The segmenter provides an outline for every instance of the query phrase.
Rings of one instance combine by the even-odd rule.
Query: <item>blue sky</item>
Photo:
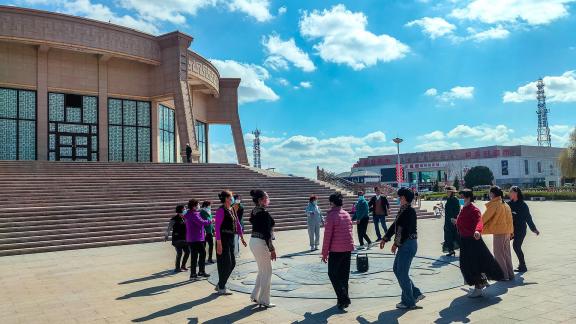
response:
[[[535,79],[543,76],[546,86],[554,146],[563,146],[576,121],[576,0],[413,0],[314,1],[228,0],[166,0],[162,1],[130,0],[15,0],[8,4],[62,12],[125,25],[158,35],[178,29],[195,37],[191,49],[212,60],[225,77],[243,77],[240,92],[240,111],[247,147],[251,151],[250,132],[257,127],[263,131],[262,167],[274,167],[283,172],[313,177],[316,165],[338,172],[347,170],[359,157],[395,152],[391,138],[399,136],[405,139],[401,151],[417,151],[501,144],[536,144]],[[210,134],[212,162],[236,161],[229,127],[213,126]]]

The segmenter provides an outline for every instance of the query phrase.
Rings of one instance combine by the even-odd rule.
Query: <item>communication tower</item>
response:
[[[538,137],[537,135],[538,146],[551,147],[551,139],[549,126],[548,121],[548,116],[549,110],[546,106],[546,99],[543,81],[541,77],[537,82],[537,94],[538,108],[537,112],[538,120]]]
[[[253,152],[254,164],[253,166],[257,168],[261,168],[261,155],[260,138],[260,134],[261,134],[260,130],[256,129],[252,134],[254,135],[253,146]]]

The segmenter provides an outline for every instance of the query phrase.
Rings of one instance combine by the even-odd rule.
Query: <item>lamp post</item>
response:
[[[402,170],[401,171],[400,158],[399,144],[403,142],[403,139],[397,137],[393,139],[393,142],[397,144],[397,184],[399,189],[400,187],[400,183],[401,177],[400,177]]]

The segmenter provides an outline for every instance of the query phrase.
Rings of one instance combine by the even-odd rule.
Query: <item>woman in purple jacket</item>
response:
[[[205,238],[205,226],[209,225],[212,221],[203,219],[199,211],[199,201],[194,199],[193,199],[188,202],[188,211],[185,216],[186,222],[186,240],[190,247],[191,255],[190,279],[194,280],[198,279],[198,276],[203,277],[209,277],[209,275],[205,273],[205,263],[206,253],[204,244]],[[196,268],[197,262],[199,265],[199,271],[196,275]]]

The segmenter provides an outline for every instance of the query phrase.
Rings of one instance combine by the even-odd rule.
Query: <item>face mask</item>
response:
[[[231,199],[231,204],[234,204],[235,202],[235,200],[233,196]]]

